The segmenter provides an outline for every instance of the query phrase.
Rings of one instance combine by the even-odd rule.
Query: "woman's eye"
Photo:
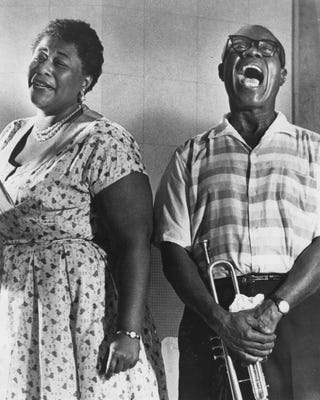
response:
[[[61,60],[57,59],[59,60],[55,60],[54,63],[55,65],[63,67],[67,67],[66,63]]]
[[[39,62],[43,62],[46,58],[44,54],[37,54],[34,58],[34,60]]]

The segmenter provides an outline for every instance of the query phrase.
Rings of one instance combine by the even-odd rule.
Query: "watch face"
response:
[[[289,307],[290,309],[288,302],[284,301],[286,300],[280,300],[278,304],[278,308],[281,313],[286,314],[289,312]]]

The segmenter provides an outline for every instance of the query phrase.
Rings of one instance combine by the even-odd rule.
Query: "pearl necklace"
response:
[[[39,142],[43,142],[46,141],[54,136],[59,132],[63,125],[77,113],[81,110],[82,110],[82,105],[80,104],[77,108],[61,120],[57,122],[43,130],[39,130],[35,122],[34,126],[33,133],[35,137]]]

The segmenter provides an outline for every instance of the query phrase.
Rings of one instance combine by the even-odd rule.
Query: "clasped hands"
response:
[[[266,359],[271,353],[274,347],[276,338],[275,329],[282,315],[276,309],[272,301],[267,299],[258,306],[252,309],[232,313],[226,311],[217,332],[227,346],[240,360],[245,365],[252,364]]]

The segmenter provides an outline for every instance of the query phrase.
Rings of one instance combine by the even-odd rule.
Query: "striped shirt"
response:
[[[296,258],[320,233],[320,135],[289,123],[283,114],[279,113],[254,150],[248,146],[241,136],[229,123],[226,116],[218,126],[189,140],[175,152],[162,178],[155,200],[155,242],[168,241],[184,247],[199,266],[201,271],[205,272],[205,264],[203,252],[199,243],[205,239],[209,241],[212,261],[223,259],[231,261],[235,266],[238,275],[253,273],[285,273],[291,269]],[[217,269],[215,277],[220,278],[226,275],[223,269]]]

